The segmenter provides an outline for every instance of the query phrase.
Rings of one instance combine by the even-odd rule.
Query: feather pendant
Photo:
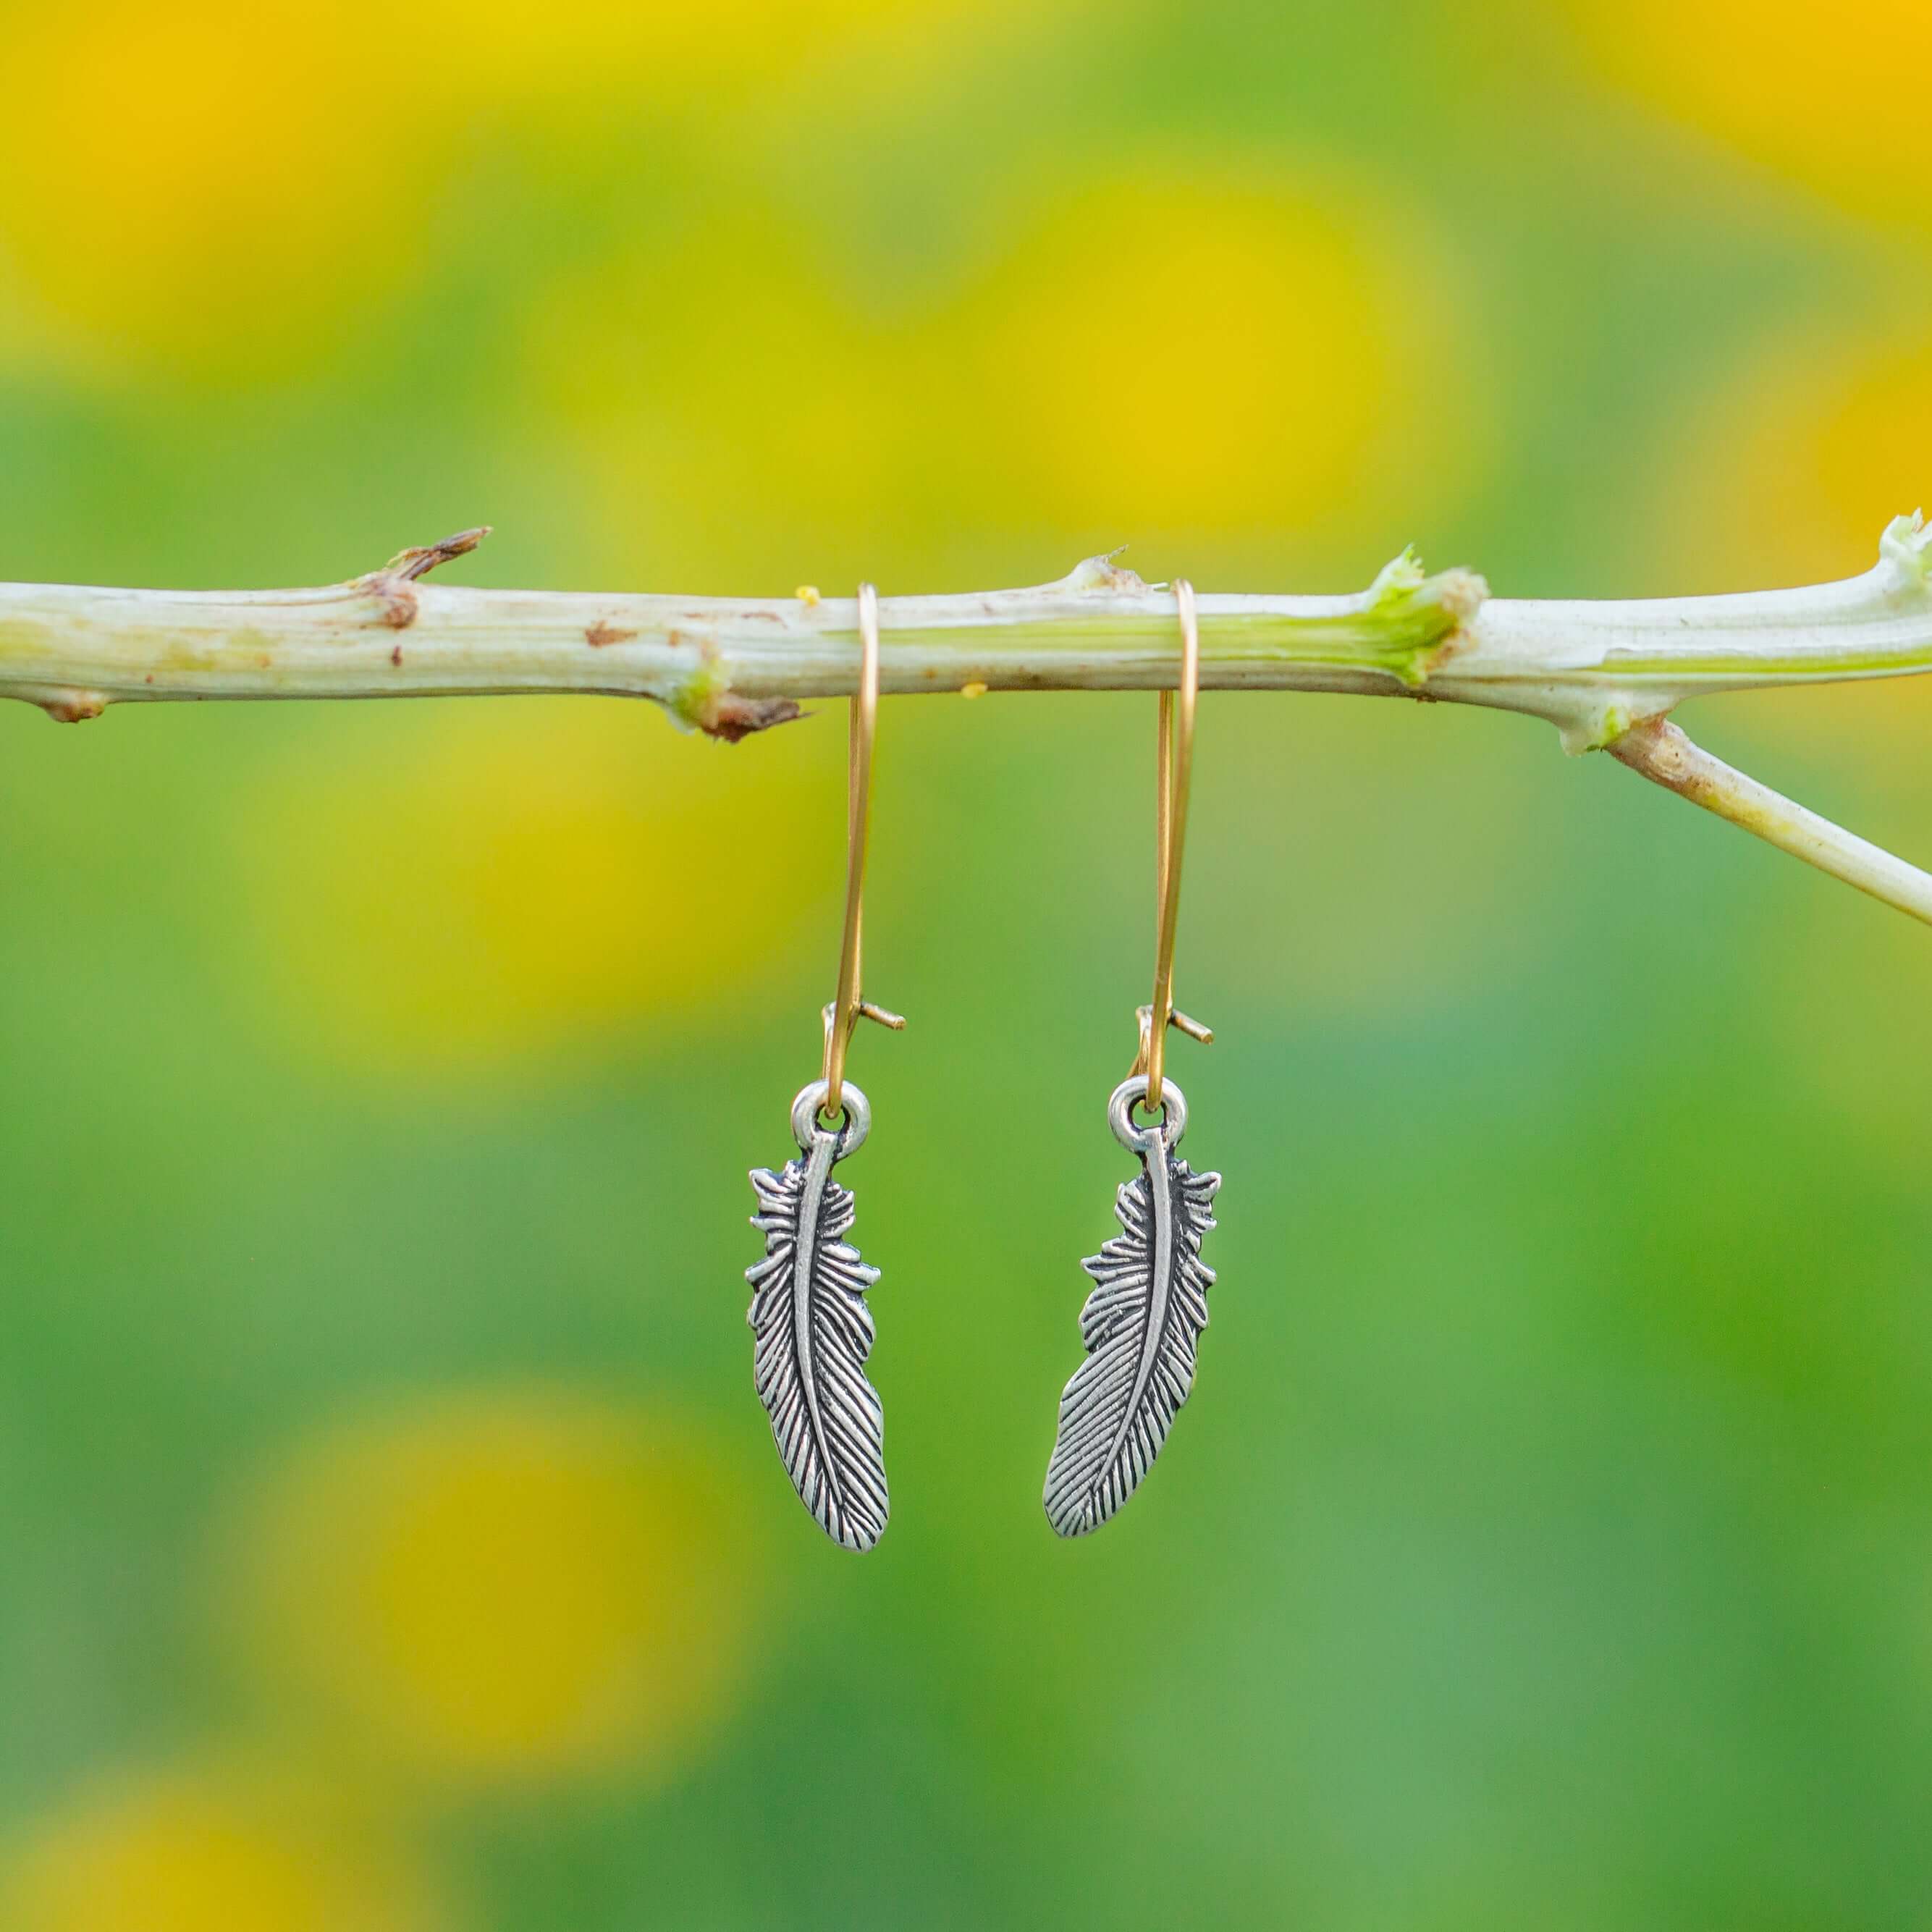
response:
[[[1208,1321],[1207,1292],[1215,1276],[1200,1259],[1203,1238],[1216,1224],[1210,1208],[1222,1181],[1218,1173],[1195,1174],[1173,1152],[1186,1123],[1184,1101],[1172,1083],[1162,1083],[1166,1114],[1156,1126],[1142,1130],[1132,1120],[1132,1106],[1145,1094],[1145,1078],[1136,1078],[1115,1090],[1108,1112],[1117,1136],[1142,1159],[1142,1174],[1119,1188],[1115,1209],[1124,1230],[1082,1264],[1096,1283],[1081,1313],[1082,1335],[1088,1356],[1068,1382],[1060,1400],[1058,1433],[1046,1475],[1044,1505],[1054,1529],[1066,1538],[1088,1534],[1120,1508],[1150,1468],[1194,1382],[1198,1337]]]
[[[746,1273],[753,1292],[747,1320],[754,1332],[754,1380],[782,1460],[804,1505],[834,1542],[854,1551],[872,1548],[886,1528],[889,1503],[883,1459],[883,1405],[863,1371],[876,1332],[865,1294],[879,1276],[842,1238],[854,1222],[854,1196],[830,1178],[833,1165],[856,1148],[870,1124],[865,1096],[848,1084],[845,1124],[829,1129],[818,1118],[824,1083],[806,1088],[794,1106],[793,1124],[801,1154],[779,1172],[755,1170],[750,1174],[759,1207],[752,1223],[766,1236],[766,1256]]]

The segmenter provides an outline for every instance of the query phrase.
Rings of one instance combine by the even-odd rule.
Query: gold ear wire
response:
[[[869,825],[872,766],[878,706],[880,643],[877,592],[870,583],[860,585],[856,600],[862,655],[859,686],[850,704],[848,738],[848,836],[846,899],[837,986],[834,1001],[824,1008],[824,1117],[832,1120],[843,1113],[844,1067],[852,1033],[860,1016],[896,1030],[904,1028],[904,1018],[863,1000],[862,992],[862,898]]]
[[[1156,771],[1157,923],[1153,1002],[1138,1010],[1139,1048],[1130,1076],[1147,1076],[1146,1107],[1150,1112],[1162,1109],[1166,1031],[1170,1024],[1204,1044],[1212,1042],[1212,1030],[1174,1010],[1172,997],[1174,964],[1199,679],[1199,639],[1194,591],[1190,582],[1178,579],[1173,584],[1183,642],[1178,691],[1160,692]]]

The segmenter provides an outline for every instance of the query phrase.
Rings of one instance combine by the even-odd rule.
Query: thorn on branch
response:
[[[491,531],[491,526],[482,526],[462,531],[430,546],[408,548],[398,554],[380,569],[354,580],[354,586],[378,598],[383,605],[380,621],[394,630],[406,629],[416,620],[418,604],[412,585],[440,566],[476,550]]]
[[[492,532],[492,526],[482,526],[462,531],[428,547],[407,548],[392,559],[378,574],[397,576],[406,581],[416,581],[444,563],[475,550]]]
[[[1098,590],[1124,593],[1139,592],[1149,588],[1142,579],[1130,568],[1115,565],[1114,561],[1128,546],[1123,544],[1108,552],[1082,560],[1057,586],[1071,590]]]

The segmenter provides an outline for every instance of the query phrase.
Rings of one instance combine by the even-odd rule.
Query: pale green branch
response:
[[[1612,756],[1651,780],[1826,872],[1924,922],[1932,923],[1932,876],[1804,808],[1703,751],[1670,721],[1657,718],[1636,725],[1607,747]]]
[[[859,660],[854,599],[806,595],[768,600],[460,589],[420,581],[428,570],[472,547],[483,532],[468,532],[340,586],[278,592],[189,592],[0,584],[0,694],[32,700],[61,719],[93,718],[111,703],[182,699],[362,698],[572,692],[646,697],[712,734],[735,739],[797,716],[800,700],[849,693]],[[1624,763],[1817,865],[1924,917],[1928,879],[1649,725],[1685,698],[1706,692],[1918,674],[1932,668],[1932,535],[1917,515],[1893,522],[1870,572],[1838,584],[1721,596],[1616,602],[1502,599],[1466,569],[1427,575],[1406,552],[1358,595],[1324,597],[1209,592],[1198,597],[1203,688],[1341,692],[1460,703],[1537,716],[1554,724],[1571,751],[1610,748]],[[1092,559],[1058,582],[1028,589],[882,600],[881,688],[886,692],[1158,688],[1174,681],[1178,647],[1172,596],[1106,559]]]

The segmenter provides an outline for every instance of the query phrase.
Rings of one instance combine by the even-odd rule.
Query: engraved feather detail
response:
[[[753,1293],[747,1318],[754,1333],[754,1378],[782,1458],[802,1501],[830,1538],[848,1550],[870,1550],[884,1532],[888,1516],[881,1401],[863,1372],[876,1332],[864,1294],[879,1275],[842,1237],[855,1220],[853,1194],[830,1179],[831,1166],[844,1150],[839,1135],[820,1129],[802,1155],[778,1172],[757,1169],[750,1174],[760,1210],[752,1222],[766,1237],[766,1256],[746,1272]]]
[[[1198,1337],[1208,1321],[1207,1292],[1215,1277],[1200,1258],[1203,1237],[1216,1226],[1210,1207],[1222,1181],[1218,1173],[1195,1174],[1172,1152],[1173,1138],[1154,1132],[1138,1142],[1143,1172],[1118,1190],[1116,1210],[1124,1230],[1082,1264],[1096,1283],[1082,1311],[1082,1335],[1088,1356],[1068,1382],[1060,1400],[1058,1434],[1046,1475],[1044,1505],[1054,1529],[1066,1538],[1088,1534],[1118,1510],[1150,1469],[1194,1382]]]

